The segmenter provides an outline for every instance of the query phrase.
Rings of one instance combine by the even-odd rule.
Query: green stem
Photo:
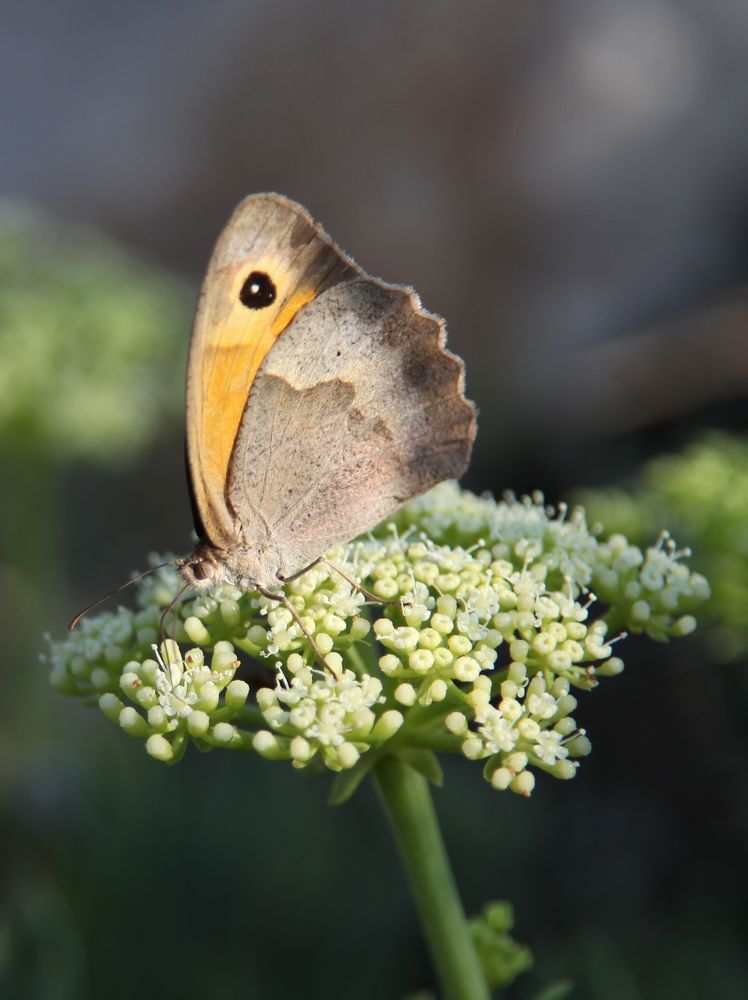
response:
[[[396,746],[417,747],[439,752],[459,753],[462,742],[462,738],[443,731],[439,732],[425,731],[414,728],[413,730],[399,731],[392,740]]]
[[[362,651],[357,644],[351,644],[345,652],[345,656],[349,659],[359,675],[368,674],[376,676],[379,674],[378,668],[376,660],[371,651],[371,647],[365,646]]]
[[[436,969],[443,988],[445,1000],[490,1000],[490,994],[471,940],[465,916],[445,849],[427,782],[420,774],[393,755],[387,755],[373,769],[375,781],[397,841]]]
[[[252,705],[246,705],[238,711],[234,711],[227,709],[220,709],[214,712],[211,717],[214,722],[227,720],[243,726],[247,726],[256,729],[267,729],[268,725],[260,709]]]

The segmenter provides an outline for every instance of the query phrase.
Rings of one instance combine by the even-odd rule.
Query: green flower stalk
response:
[[[496,502],[445,483],[410,503],[371,534],[330,553],[330,559],[384,603],[374,603],[327,563],[316,566],[284,588],[327,663],[324,670],[289,610],[262,596],[225,587],[181,601],[165,618],[171,638],[160,641],[160,619],[181,586],[176,568],[163,567],[137,585],[137,609],[93,614],[64,640],[50,644],[51,682],[58,690],[97,703],[105,715],[161,762],[177,763],[191,742],[205,750],[243,750],[302,769],[336,772],[332,801],[344,801],[373,767],[409,868],[429,940],[450,997],[488,996],[476,987],[475,954],[455,897],[434,895],[429,866],[417,871],[419,855],[402,832],[418,823],[405,807],[422,792],[403,798],[403,783],[441,780],[436,753],[449,752],[479,763],[491,788],[529,797],[541,772],[564,781],[573,777],[591,742],[577,719],[578,697],[624,669],[617,645],[627,632],[645,633],[658,640],[689,634],[697,624],[693,614],[710,594],[706,579],[690,570],[667,536],[642,551],[620,535],[603,539],[589,532],[583,510],[548,509],[540,496]],[[440,851],[438,829],[423,840],[433,861]],[[421,810],[423,830],[436,821]],[[504,981],[494,968],[491,981]]]

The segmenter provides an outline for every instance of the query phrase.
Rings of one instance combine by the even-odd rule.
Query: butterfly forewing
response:
[[[214,249],[198,304],[189,353],[186,390],[188,467],[199,526],[212,544],[228,548],[235,540],[235,520],[226,507],[225,495],[231,455],[253,381],[268,351],[300,310],[326,289],[358,275],[360,269],[333,244],[302,207],[279,195],[252,195],[237,207]]]

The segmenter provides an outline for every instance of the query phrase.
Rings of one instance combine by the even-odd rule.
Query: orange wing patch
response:
[[[244,269],[232,286],[234,303],[226,321],[216,328],[203,360],[204,379],[202,389],[203,411],[201,476],[211,490],[223,490],[233,446],[250,390],[259,367],[275,341],[303,306],[317,296],[313,288],[301,287],[275,311],[276,315],[268,323],[265,316],[254,318],[238,300],[238,294],[245,276]],[[271,276],[276,284],[273,269],[261,267]]]

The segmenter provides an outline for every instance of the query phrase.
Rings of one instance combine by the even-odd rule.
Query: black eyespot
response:
[[[253,271],[247,277],[241,289],[239,296],[241,303],[248,308],[255,309],[265,308],[274,302],[276,298],[276,288],[268,274],[258,271]]]

